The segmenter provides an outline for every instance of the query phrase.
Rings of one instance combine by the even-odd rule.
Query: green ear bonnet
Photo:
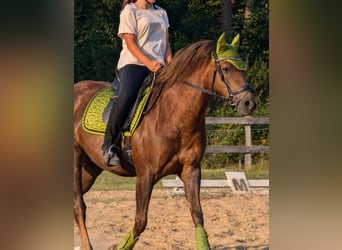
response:
[[[237,52],[237,50],[240,44],[240,36],[238,33],[233,39],[231,44],[226,43],[225,38],[225,33],[222,33],[217,42],[216,48],[217,60],[219,61],[223,60],[229,62],[239,70],[243,70],[244,72],[247,68],[247,65],[240,57]],[[213,55],[213,60],[215,60],[215,58]]]

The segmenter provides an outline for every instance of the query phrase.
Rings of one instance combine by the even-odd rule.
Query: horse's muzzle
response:
[[[257,106],[257,101],[255,96],[252,92],[248,92],[240,99],[238,104],[237,106],[237,110],[240,116],[247,116],[252,114],[256,108]]]

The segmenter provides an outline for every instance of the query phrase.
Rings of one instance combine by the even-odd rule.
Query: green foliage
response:
[[[119,12],[121,4],[119,1],[109,0],[95,1],[83,0],[85,1],[77,0],[75,1],[74,20],[75,27],[74,32],[74,82],[87,79],[102,80],[112,80],[114,75],[116,62],[121,49],[121,42],[116,35],[119,18]]]
[[[158,4],[168,11],[170,26],[169,33],[170,31],[170,42],[173,53],[189,44],[193,43],[200,40],[208,39],[212,40],[217,38],[220,33],[220,0],[213,1],[195,0],[188,1],[158,1]]]
[[[206,145],[212,145],[241,146],[245,145],[245,130],[244,125],[235,125],[231,124],[225,125],[209,124],[206,128]],[[239,164],[243,164],[244,158],[244,154],[213,153],[205,155],[205,156],[202,162],[202,168],[217,169],[222,168],[233,165]],[[269,141],[268,139],[269,135],[269,125],[251,125],[252,141],[252,145],[269,146]],[[260,153],[261,154],[252,154],[252,158],[254,162],[262,161],[268,159],[268,155]]]
[[[202,160],[201,163],[201,168],[204,169],[220,169],[224,168],[239,169],[238,165],[236,165],[236,162],[238,162],[243,159],[243,155],[242,154],[238,154],[218,153],[214,153],[210,154],[206,154]]]
[[[264,116],[268,116],[269,112],[269,71],[268,62],[266,61],[261,57],[258,57],[254,62],[249,68],[247,71],[247,76],[246,74],[247,79],[252,86],[258,99],[258,107],[254,115],[259,117]]]
[[[255,161],[253,167],[250,169],[245,169],[244,171],[246,175],[247,179],[268,179],[269,177],[269,163],[268,159],[262,159]]]
[[[269,25],[269,13],[268,6],[269,8],[268,0],[264,0],[254,1],[246,0],[244,1],[236,1],[236,3],[233,7],[233,33],[240,33],[243,41],[240,47],[240,53],[243,58],[251,65],[258,58],[262,58],[266,62],[268,62],[269,40],[269,35],[268,31]],[[251,11],[249,19],[245,20],[245,10],[247,6]],[[253,6],[247,3],[251,2],[255,2]]]

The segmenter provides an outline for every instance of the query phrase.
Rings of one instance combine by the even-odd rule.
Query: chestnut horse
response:
[[[220,97],[228,101],[231,106],[235,106],[240,116],[251,115],[256,107],[256,99],[245,77],[244,70],[238,70],[230,60],[235,58],[220,58],[216,56],[228,49],[233,49],[233,44],[226,44],[221,37],[217,43],[211,40],[200,41],[180,50],[174,57],[171,63],[160,71],[157,75],[154,87],[151,94],[150,101],[145,108],[150,111],[143,118],[131,139],[134,167],[120,154],[121,165],[107,167],[104,162],[101,146],[103,142],[103,136],[90,134],[84,131],[82,127],[82,116],[90,99],[100,90],[109,86],[110,82],[103,82],[87,80],[79,82],[74,85],[74,217],[79,229],[83,249],[92,249],[85,224],[86,208],[83,196],[92,186],[98,175],[105,170],[121,176],[136,176],[136,213],[134,227],[122,240],[118,245],[113,245],[111,249],[132,249],[146,226],[148,209],[153,187],[162,177],[173,174],[178,175],[184,184],[185,195],[190,207],[190,212],[195,228],[195,232],[197,249],[210,249],[207,233],[204,228],[203,216],[200,201],[200,186],[201,174],[200,163],[205,151],[205,112],[208,106],[211,96]]]

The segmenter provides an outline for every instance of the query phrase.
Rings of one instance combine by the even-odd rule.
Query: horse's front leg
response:
[[[145,230],[147,223],[148,208],[152,192],[153,184],[153,177],[147,174],[143,176],[137,176],[136,183],[136,214],[134,227],[121,241],[118,245],[117,249],[127,250],[131,250],[134,246],[138,240],[141,233]]]
[[[190,204],[190,212],[195,226],[196,244],[196,250],[206,250],[210,249],[207,234],[204,228],[204,222],[202,210],[200,202],[200,192],[201,172],[200,167],[191,168],[193,167],[187,168],[185,166],[180,176],[180,177],[184,183],[185,195],[187,200]]]

